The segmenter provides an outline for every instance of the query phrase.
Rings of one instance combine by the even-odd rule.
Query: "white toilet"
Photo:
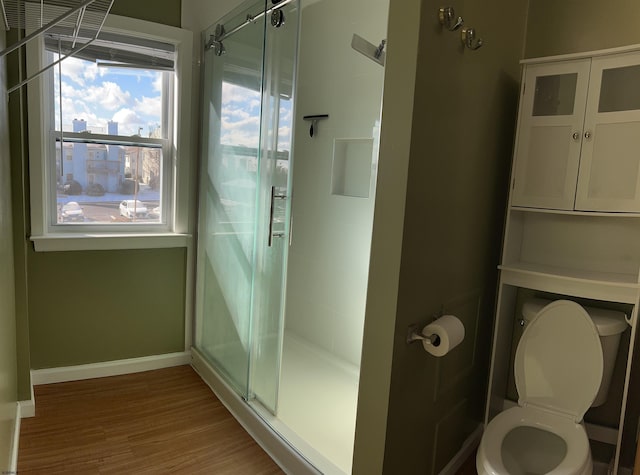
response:
[[[479,475],[532,475],[536,474],[565,475],[591,474],[593,469],[588,438],[581,420],[598,394],[603,376],[603,352],[599,333],[589,313],[577,303],[566,300],[557,300],[541,308],[527,324],[517,348],[514,364],[515,381],[519,396],[518,405],[499,414],[487,425],[477,452],[476,466]],[[622,317],[617,333],[617,337],[627,326]],[[533,305],[536,310],[541,307],[539,301]]]

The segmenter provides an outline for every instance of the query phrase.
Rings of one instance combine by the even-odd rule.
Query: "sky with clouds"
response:
[[[87,123],[87,129],[97,133],[107,133],[107,121],[118,121],[118,134],[127,136],[138,134],[145,136],[161,124],[162,104],[162,73],[157,71],[137,70],[120,68],[100,67],[92,62],[72,57],[61,62],[61,86],[59,82],[60,75],[58,68],[54,67],[55,86],[54,91],[56,127],[59,131],[60,117],[60,87],[62,94],[62,122],[64,131],[73,131],[73,119],[84,119]],[[226,145],[236,145],[257,148],[259,138],[260,92],[227,82],[222,83],[222,118],[221,142]],[[290,100],[280,99],[279,104],[278,150],[289,150],[291,141],[292,109]]]
[[[223,82],[222,86],[221,137],[221,143],[227,145],[245,146],[252,148],[258,148],[260,125],[260,92],[227,82]],[[291,100],[280,99],[279,107],[278,150],[290,150],[292,117]]]
[[[73,119],[84,119],[87,123],[87,129],[97,133],[107,133],[107,121],[118,121],[118,135],[134,135],[139,133],[143,136],[148,136],[150,131],[161,125],[162,103],[162,73],[157,71],[138,70],[120,68],[98,67],[95,63],[72,57],[61,62],[61,74],[62,80],[60,85],[58,68],[54,66],[55,86],[54,94],[56,119],[56,129],[60,126],[60,88],[62,93],[62,122],[64,131],[72,131]]]

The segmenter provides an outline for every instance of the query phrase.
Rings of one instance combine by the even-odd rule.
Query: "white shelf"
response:
[[[533,213],[550,214],[571,216],[590,217],[624,218],[640,218],[640,213],[622,212],[605,212],[585,211],[567,210],[551,209],[527,207],[515,206],[510,207],[510,211],[519,212]]]
[[[543,265],[518,262],[498,266],[502,273],[502,282],[509,285],[579,297],[616,302],[636,304],[640,287],[637,275],[599,272],[580,270]]]

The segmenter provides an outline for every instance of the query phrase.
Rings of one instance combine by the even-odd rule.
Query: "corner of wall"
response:
[[[387,422],[394,340],[404,220],[406,189],[411,142],[415,84],[420,31],[421,0],[391,0],[389,8],[387,61],[385,72],[380,143],[379,165],[371,249],[370,268],[366,308],[353,464],[353,474],[382,473],[387,433]]]

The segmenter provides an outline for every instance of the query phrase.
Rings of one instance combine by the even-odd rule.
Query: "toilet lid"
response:
[[[521,406],[532,405],[571,416],[576,422],[580,422],[596,396],[602,379],[603,358],[601,345],[596,327],[587,313],[579,304],[566,300],[557,300],[546,306],[528,323],[517,347],[514,366],[515,380]]]

